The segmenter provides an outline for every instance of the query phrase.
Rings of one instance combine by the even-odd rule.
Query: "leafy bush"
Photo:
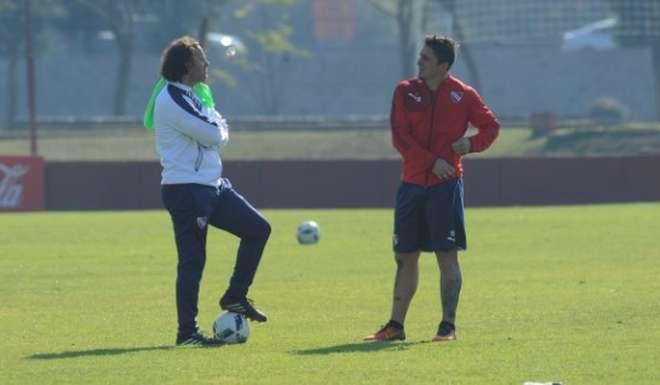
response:
[[[626,108],[617,100],[613,98],[601,98],[594,101],[591,105],[589,115],[591,120],[596,124],[608,126],[620,124],[624,121],[626,114]]]

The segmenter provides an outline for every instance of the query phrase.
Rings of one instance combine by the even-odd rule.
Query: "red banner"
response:
[[[41,210],[45,208],[44,182],[44,161],[42,157],[12,156],[0,156],[0,211],[37,210]]]

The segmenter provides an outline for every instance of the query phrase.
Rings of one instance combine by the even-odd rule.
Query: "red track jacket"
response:
[[[451,179],[463,176],[462,157],[453,151],[451,144],[463,137],[470,123],[478,129],[478,133],[470,138],[470,152],[480,152],[488,148],[497,137],[500,128],[495,116],[474,89],[450,75],[438,88],[434,94],[421,78],[416,78],[405,80],[399,83],[394,92],[391,113],[391,123],[392,143],[403,159],[402,180],[409,183],[426,186],[434,185],[449,180],[438,177],[432,170],[435,160],[441,157],[457,170]]]

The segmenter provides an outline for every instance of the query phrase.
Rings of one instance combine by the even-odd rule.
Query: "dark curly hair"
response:
[[[201,46],[199,42],[190,36],[184,36],[171,42],[165,50],[164,50],[161,61],[161,75],[167,80],[180,82],[187,71],[186,66],[192,59],[196,50],[201,50]]]

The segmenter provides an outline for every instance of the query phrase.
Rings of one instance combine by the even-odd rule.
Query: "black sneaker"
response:
[[[456,329],[454,324],[449,322],[443,321],[439,325],[437,335],[431,340],[435,342],[440,341],[453,341],[457,339]]]
[[[253,306],[253,301],[247,298],[241,298],[227,297],[223,296],[219,302],[221,309],[232,312],[244,315],[247,318],[253,321],[260,322],[267,322],[267,316],[261,311]]]
[[[181,346],[187,345],[192,346],[218,346],[222,344],[222,342],[214,338],[207,337],[198,331],[188,335],[178,335],[176,341],[176,345]]]

